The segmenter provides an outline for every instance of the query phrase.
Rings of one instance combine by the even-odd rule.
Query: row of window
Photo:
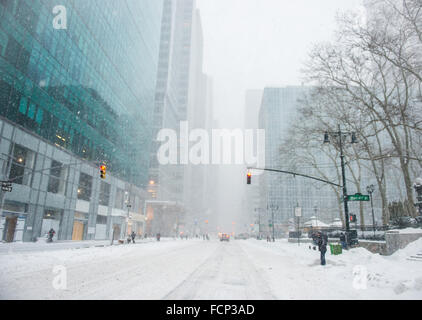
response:
[[[12,144],[9,159],[6,165],[10,168],[9,175],[9,180],[16,184],[32,186],[33,173],[36,161],[36,153],[18,144]],[[66,195],[67,182],[68,178],[69,167],[58,161],[52,160],[49,171],[47,191],[51,193]],[[77,198],[81,200],[90,201],[92,196],[93,176],[81,172],[79,178],[77,193]],[[99,205],[108,206],[110,202],[111,187],[109,183],[101,181],[99,195]],[[120,209],[126,209],[126,203],[128,195],[123,189],[117,188],[116,193],[114,207]],[[136,197],[135,204],[139,212],[140,206],[139,197]]]

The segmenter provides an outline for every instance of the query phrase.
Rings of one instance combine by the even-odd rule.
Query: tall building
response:
[[[211,135],[211,128],[210,126],[213,121],[212,92],[212,82],[210,77],[203,72],[203,34],[201,18],[199,10],[195,8],[192,21],[192,29],[189,84],[187,119],[191,130],[197,128],[207,130]],[[187,224],[191,226],[191,232],[197,233],[204,229],[199,226],[204,221],[209,220],[211,213],[208,207],[207,196],[207,179],[210,168],[209,164],[194,164],[190,163],[186,166],[185,177],[185,199],[187,215],[186,220]]]
[[[205,128],[206,113],[209,106],[207,102],[209,82],[208,77],[202,73],[202,52],[203,48],[202,29],[199,11],[194,0],[165,0],[163,10],[162,28],[155,100],[153,146],[151,150],[150,181],[149,189],[151,210],[156,218],[152,230],[164,232],[164,220],[171,220],[175,217],[165,213],[171,211],[174,203],[184,212],[183,219],[180,215],[173,225],[180,225],[184,231],[187,220],[192,221],[190,212],[198,210],[199,202],[202,210],[205,184],[204,170],[180,163],[180,155],[185,152],[179,142],[178,147],[178,164],[171,164],[161,165],[157,158],[157,152],[161,143],[156,139],[158,131],[164,128],[173,129],[179,134],[181,121],[187,121],[190,129],[195,128]],[[166,215],[166,219],[160,219],[158,224],[158,215],[162,216]],[[196,196],[191,193],[194,189]],[[166,232],[170,232],[166,226]],[[192,179],[193,175],[197,179]]]
[[[163,0],[119,1],[108,0],[98,1],[72,0],[59,7],[54,0],[0,1],[0,114],[3,126],[1,143],[3,178],[13,180],[18,186],[3,199],[2,221],[3,237],[14,238],[13,225],[17,223],[22,227],[21,239],[30,240],[43,234],[48,225],[44,220],[55,220],[58,238],[63,239],[107,238],[118,227],[118,237],[127,229],[126,213],[116,214],[113,209],[142,212],[143,189],[148,181],[149,156],[160,34]],[[99,163],[107,164],[107,179],[103,181],[96,175]],[[100,236],[97,235],[96,221],[106,226]],[[16,189],[23,193],[16,198]],[[132,210],[126,206],[130,201]]]
[[[253,226],[252,230],[259,231],[260,216],[261,212],[260,204],[260,189],[261,189],[259,176],[253,178],[253,183],[246,186],[243,204],[244,206],[243,211],[246,223]],[[247,90],[245,94],[244,125],[245,130],[255,130],[259,128],[259,112],[261,104],[263,92],[262,90]]]
[[[283,163],[280,148],[284,139],[287,135],[287,130],[294,122],[297,108],[302,95],[310,92],[311,87],[297,87],[289,86],[282,88],[265,88],[263,95],[259,118],[260,128],[266,129],[266,167],[296,172],[307,175],[317,177],[325,176],[327,180],[341,184],[340,159],[333,146],[328,145],[324,148],[329,148],[334,156],[329,158],[327,152],[312,150],[312,166],[309,158],[302,163]],[[266,172],[259,177],[260,189],[260,208],[262,208],[267,220],[271,219],[272,211],[271,207],[275,208],[274,213],[275,225],[286,223],[294,217],[294,210],[297,205],[302,208],[303,222],[313,216],[326,223],[331,223],[335,219],[340,217],[344,222],[343,207],[341,200],[341,189],[303,177],[278,173]],[[346,166],[347,187],[349,195],[358,192],[366,193],[366,186],[374,182],[369,169],[370,165],[361,160],[360,167],[353,161]],[[355,213],[358,217],[359,223],[363,223],[359,212],[363,209],[363,216],[365,224],[372,223],[367,214],[370,208],[368,203],[356,202],[349,202],[349,213]],[[381,214],[380,203],[376,200],[374,207],[378,220]],[[350,144],[345,142],[344,148],[348,148]],[[323,146],[323,138],[321,134],[321,149]],[[359,185],[361,190],[358,190],[356,181]],[[354,176],[350,174],[353,169]]]
[[[301,86],[289,86],[282,88],[265,88],[263,94],[261,107],[259,113],[259,127],[265,130],[265,167],[275,169],[285,169],[280,159],[280,148],[289,127],[293,122],[297,106],[297,101],[301,95],[305,93],[308,88]],[[260,204],[259,208],[265,212],[266,219],[272,219],[272,211],[271,207],[278,207],[274,216],[275,224],[287,221],[290,217],[297,202],[297,191],[295,181],[286,185],[283,181],[291,178],[282,174],[266,172],[259,177],[260,189]],[[264,221],[266,226],[268,221]]]

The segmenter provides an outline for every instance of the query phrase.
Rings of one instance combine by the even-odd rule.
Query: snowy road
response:
[[[422,299],[422,263],[405,260],[409,253],[421,249],[422,239],[409,246],[409,250],[390,257],[375,256],[362,248],[355,249],[338,256],[327,255],[327,266],[319,266],[318,251],[309,250],[307,245],[299,246],[282,240],[275,243],[254,240],[225,242],[194,240],[175,240],[165,239],[165,241],[109,247],[16,253],[0,255],[0,299],[189,299],[394,299]],[[66,275],[66,288],[54,289],[53,285],[62,274]],[[356,270],[364,270],[364,286],[358,284]]]

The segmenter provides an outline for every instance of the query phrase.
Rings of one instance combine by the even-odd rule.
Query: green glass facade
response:
[[[152,121],[160,35],[160,27],[163,4],[161,0],[69,0],[62,2],[66,9],[67,29],[54,29],[53,24],[54,17],[53,8],[59,4],[53,0],[0,0],[0,115],[31,130],[46,139],[71,151],[82,158],[94,161],[105,161],[113,174],[138,185],[145,185],[148,176],[149,156],[152,131]]]

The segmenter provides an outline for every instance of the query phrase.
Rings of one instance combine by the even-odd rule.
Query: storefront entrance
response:
[[[17,217],[6,217],[5,226],[5,239],[3,239],[7,242],[13,242],[17,223]]]
[[[84,229],[85,225],[84,222],[80,221],[74,221],[72,237],[72,240],[83,240],[84,233]]]
[[[121,231],[120,225],[114,224],[113,225],[113,240],[117,240],[120,239],[120,235]]]

